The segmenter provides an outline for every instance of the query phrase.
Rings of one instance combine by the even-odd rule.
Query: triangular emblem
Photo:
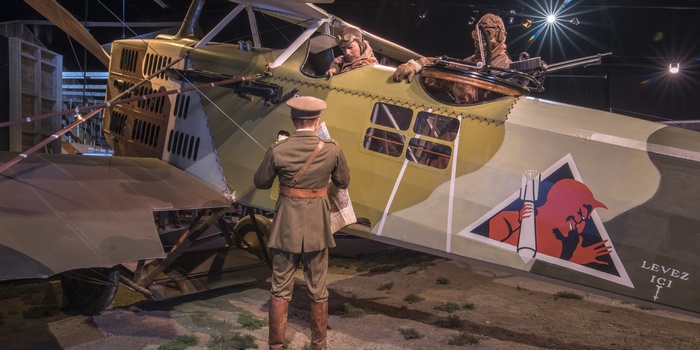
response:
[[[634,287],[611,242],[597,211],[607,209],[604,203],[597,201],[591,191],[583,182],[571,155],[568,154],[541,174],[537,174],[531,171],[524,175],[521,188],[466,228],[457,234],[462,236],[518,253],[525,264],[534,259],[563,267],[633,288]]]

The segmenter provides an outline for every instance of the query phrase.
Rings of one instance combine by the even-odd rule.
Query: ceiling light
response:
[[[676,64],[670,64],[669,67],[669,72],[673,74],[675,74],[679,72],[680,67],[679,63],[674,63]]]

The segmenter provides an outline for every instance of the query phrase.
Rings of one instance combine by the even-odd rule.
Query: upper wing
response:
[[[72,269],[92,267],[111,267],[127,261],[163,257],[164,253],[155,226],[153,210],[184,209],[225,207],[229,205],[222,192],[159,159],[119,157],[94,157],[67,155],[42,154],[29,156],[0,175],[0,281],[27,278],[43,278]],[[16,153],[4,153],[0,154],[0,164],[16,157]]]
[[[301,1],[268,0],[244,2],[244,4],[252,6],[261,12],[291,23],[303,26],[307,26],[311,24],[311,19],[321,19],[333,17],[332,26],[337,28],[352,25],[339,18],[332,15],[312,4]],[[416,59],[423,56],[402,46],[363,30],[364,36],[370,43],[375,53],[379,53],[403,62],[407,61],[411,59]],[[319,3],[321,3],[325,1],[313,1]],[[336,30],[339,34],[340,29]]]

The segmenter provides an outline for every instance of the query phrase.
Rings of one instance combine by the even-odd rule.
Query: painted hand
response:
[[[519,221],[522,222],[522,220],[531,216],[534,215],[534,204],[531,202],[525,202],[522,209],[520,210],[519,217]]]
[[[597,244],[594,244],[590,246],[584,247],[582,245],[582,240],[580,237],[578,245],[574,251],[572,256],[569,261],[579,264],[584,265],[589,263],[593,263],[605,265],[609,265],[609,263],[597,259],[602,256],[609,255],[612,247],[606,245],[607,239]]]

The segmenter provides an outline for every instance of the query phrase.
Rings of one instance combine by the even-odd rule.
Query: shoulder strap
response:
[[[288,186],[289,187],[294,187],[295,185],[301,177],[309,167],[320,151],[323,147],[325,143],[322,139],[313,152],[305,163],[302,167],[297,173],[291,181]]]

